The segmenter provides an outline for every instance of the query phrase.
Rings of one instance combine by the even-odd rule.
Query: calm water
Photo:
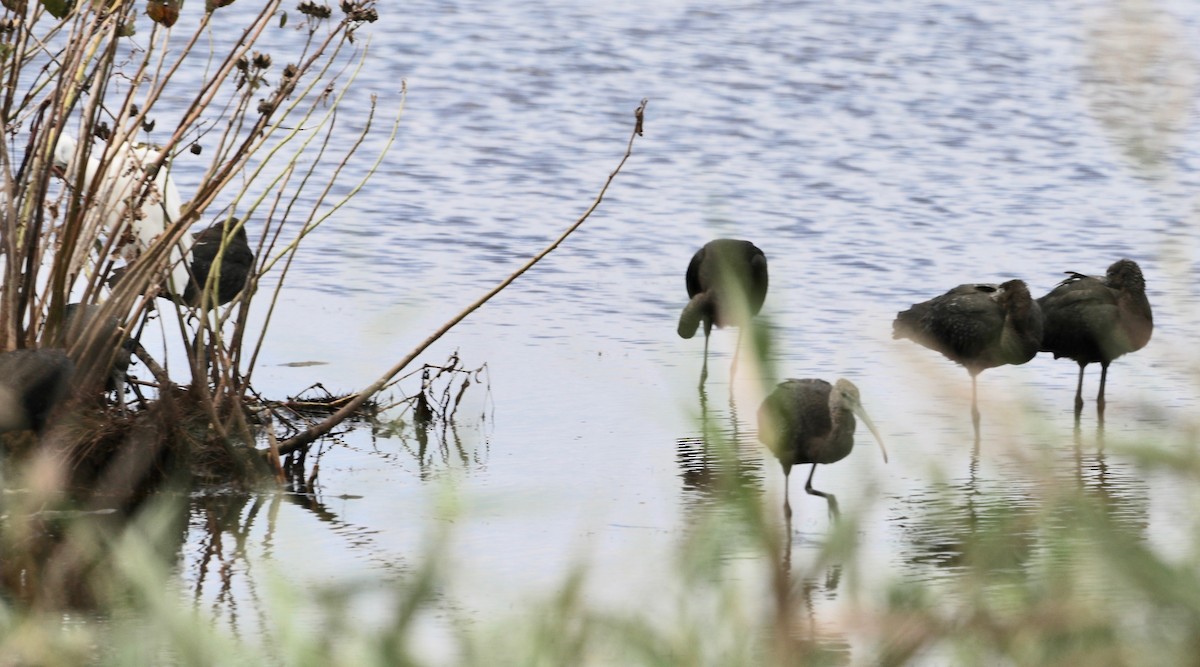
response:
[[[317,380],[343,392],[364,386],[444,321],[554,237],[583,211],[621,156],[639,99],[649,98],[645,135],[597,213],[557,252],[451,333],[422,359],[435,364],[457,349],[468,366],[488,364],[491,392],[473,388],[457,430],[421,454],[413,439],[376,437],[359,429],[326,444],[316,498],[198,499],[181,566],[183,581],[233,625],[246,624],[266,571],[286,570],[292,579],[323,585],[403,576],[420,558],[429,533],[447,520],[438,508],[447,492],[459,501],[448,564],[459,572],[443,600],[455,614],[483,618],[552,589],[575,564],[590,566],[598,599],[643,605],[693,524],[715,506],[711,483],[715,463],[696,420],[701,410],[739,443],[741,481],[774,507],[782,500],[782,474],[756,443],[754,383],[728,384],[728,365],[737,333],[715,333],[707,393],[696,392],[703,342],[675,336],[685,266],[696,248],[717,235],[753,239],[770,258],[771,288],[763,313],[776,335],[773,377],[851,377],[888,442],[893,461],[886,467],[871,443],[817,475],[818,487],[838,494],[844,510],[867,506],[862,557],[876,576],[939,579],[953,573],[959,539],[989,507],[1033,504],[1034,466],[1103,494],[1122,521],[1165,550],[1185,544],[1178,527],[1195,494],[1171,481],[1146,478],[1112,446],[1145,436],[1173,444],[1198,407],[1192,342],[1199,316],[1193,294],[1199,149],[1190,105],[1179,110],[1168,161],[1155,178],[1133,168],[1093,103],[1104,91],[1088,58],[1105,3],[859,1],[835,3],[526,3],[506,0],[474,6],[425,1],[381,8],[352,107],[362,110],[371,92],[387,114],[399,108],[401,78],[409,87],[399,139],[371,185],[314,235],[289,279],[256,382],[266,395],[293,394]],[[1151,346],[1111,367],[1105,449],[1098,446],[1092,402],[1099,371],[1088,373],[1089,399],[1077,444],[1070,413],[1076,366],[1045,357],[980,376],[984,437],[973,460],[967,373],[935,354],[889,335],[894,312],[962,282],[1023,278],[1042,295],[1068,270],[1098,273],[1120,256],[1142,263],[1158,325]],[[830,527],[825,507],[793,481],[793,557],[800,568]],[[1182,44],[1200,44],[1200,30],[1182,2],[1167,5]],[[834,615],[841,588],[833,575],[821,580],[818,610]],[[231,521],[227,539],[216,545],[204,522],[215,507]],[[949,521],[927,510],[936,497],[948,504]],[[215,578],[215,561],[228,567],[226,580]],[[271,46],[279,64],[288,46]]]

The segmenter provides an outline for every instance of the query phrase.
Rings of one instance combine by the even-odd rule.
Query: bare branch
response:
[[[645,107],[648,101],[643,99],[635,111],[635,127],[628,141],[626,151],[617,166],[609,175],[603,186],[592,203],[574,223],[554,241],[534,256],[512,274],[441,326],[377,380],[357,394],[354,399],[325,420],[278,444],[278,454],[285,455],[304,447],[331,430],[351,415],[418,356],[465,318],[483,305],[557,248],[597,209],[612,182],[631,155],[634,139],[642,134]]]

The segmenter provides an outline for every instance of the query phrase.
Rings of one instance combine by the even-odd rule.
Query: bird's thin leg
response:
[[[812,479],[815,473],[815,470],[818,464],[813,463],[811,471],[806,484],[805,489],[808,494],[822,497],[827,500],[829,507],[830,514],[835,518],[840,516],[838,505],[836,498],[833,494],[815,490],[812,486]]]
[[[980,414],[977,405],[977,375],[971,374],[972,384],[972,403],[971,407],[972,421],[974,429],[976,442],[980,441]]]
[[[1075,398],[1075,405],[1076,417],[1078,418],[1083,406],[1082,389],[1083,380],[1086,363],[1079,363],[1079,373],[1077,383],[1077,390]]]
[[[703,387],[706,381],[708,373],[707,366],[709,339],[710,338],[706,330],[704,352],[701,375],[700,378],[700,387]]]
[[[1102,361],[1100,364],[1100,391],[1096,396],[1096,406],[1103,414],[1104,408],[1104,386],[1109,380],[1109,361]]]
[[[1097,409],[1099,417],[1102,421],[1106,403],[1105,397],[1105,393],[1107,370],[1110,362],[1102,361],[1101,366],[1102,369],[1099,390],[1097,398]]]
[[[790,472],[790,467],[785,467],[785,486],[784,509],[785,518],[787,518],[789,530],[789,536],[791,532],[790,528],[792,515],[792,510],[790,505],[788,492],[790,485],[789,486]]]
[[[730,371],[730,381],[731,385],[736,374],[741,347],[743,331],[741,327],[738,327],[739,332]]]

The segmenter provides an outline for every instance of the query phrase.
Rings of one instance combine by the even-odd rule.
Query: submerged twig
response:
[[[526,272],[554,250],[582,225],[598,207],[612,182],[632,154],[633,141],[643,132],[644,111],[648,100],[643,99],[635,111],[635,126],[628,141],[626,151],[616,167],[609,175],[593,202],[575,222],[555,240],[513,273],[440,327],[372,384],[360,391],[354,399],[328,418],[279,444],[279,452],[283,455],[304,447],[331,430],[355,412],[362,404],[373,396],[418,356],[455,326]]]

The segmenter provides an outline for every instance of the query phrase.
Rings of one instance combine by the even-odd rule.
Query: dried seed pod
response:
[[[331,9],[327,6],[318,4],[310,0],[306,0],[298,5],[298,9],[302,14],[319,19],[328,19],[331,15]]]
[[[171,27],[177,22],[182,4],[184,0],[147,0],[147,4],[146,13],[153,21],[167,27]]]

